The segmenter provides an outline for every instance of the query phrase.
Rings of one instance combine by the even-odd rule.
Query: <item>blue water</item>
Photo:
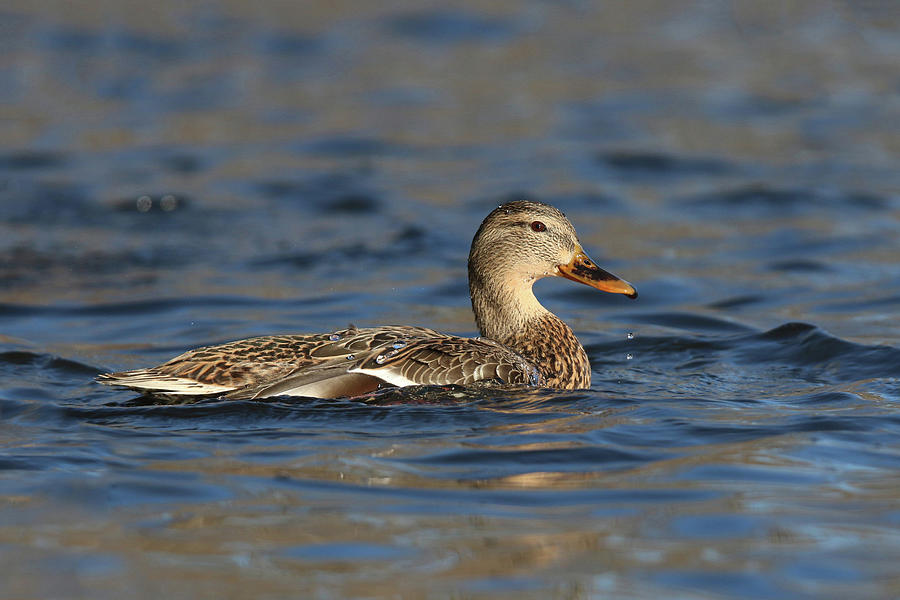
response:
[[[56,12],[23,4],[0,9],[0,102],[0,379],[0,597],[506,598],[888,598],[900,596],[900,260],[900,69],[900,14],[892,3],[820,3],[792,7],[667,3],[600,5],[533,1],[521,3],[300,5],[92,5]],[[473,335],[464,268],[471,236],[491,207],[513,197],[535,197],[564,209],[596,262],[634,283],[641,296],[634,302],[557,279],[535,285],[540,300],[574,327],[594,366],[590,391],[390,390],[364,400],[205,401],[183,405],[157,404],[92,382],[97,373],[157,364],[189,348],[255,335],[407,323]]]

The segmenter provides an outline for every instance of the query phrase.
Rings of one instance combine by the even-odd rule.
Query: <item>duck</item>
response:
[[[468,258],[468,279],[472,310],[481,337],[462,337],[419,326],[350,327],[325,333],[269,335],[192,349],[158,366],[99,375],[97,382],[132,389],[146,396],[163,398],[218,397],[225,399],[261,399],[279,396],[300,396],[327,399],[362,396],[383,388],[419,385],[521,385],[570,390],[590,387],[591,371],[588,355],[570,327],[538,301],[533,292],[533,282],[546,277],[561,277],[602,291],[637,298],[637,292],[630,283],[599,267],[585,252],[572,225],[562,212],[551,205],[534,200],[512,200],[491,211],[475,233]]]

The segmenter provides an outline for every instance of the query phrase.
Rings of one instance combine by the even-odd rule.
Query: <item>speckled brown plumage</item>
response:
[[[499,207],[487,216],[473,239],[469,260],[469,277],[472,306],[482,338],[464,338],[421,327],[398,326],[355,328],[320,334],[262,336],[189,351],[157,367],[100,375],[99,382],[132,388],[147,394],[162,396],[217,396],[229,398],[262,398],[280,395],[335,397],[364,394],[384,385],[497,383],[535,385],[566,389],[584,388],[590,386],[590,367],[586,353],[569,326],[538,303],[530,288],[535,280],[547,276],[562,276],[605,291],[637,296],[632,286],[596,266],[583,252],[571,223],[552,205],[519,200]]]
[[[504,345],[514,350],[536,367],[543,377],[545,387],[565,389],[582,389],[590,386],[591,370],[586,352],[570,328],[561,319],[550,313],[530,322],[512,337],[502,340]],[[553,340],[548,345],[547,340]]]
[[[537,385],[544,384],[539,371],[510,349],[490,340],[458,337],[419,327],[388,327],[360,329],[354,327],[328,334],[263,336],[189,351],[157,367],[102,375],[97,379],[105,383],[142,389],[144,383],[153,384],[159,394],[217,395],[234,399],[267,397],[318,383],[320,377],[331,378],[338,374],[380,370],[385,378],[392,375],[422,384],[470,384],[477,381],[492,380],[498,383]],[[360,394],[373,391],[384,381],[370,376],[358,376],[345,383]],[[167,381],[178,389],[161,389]]]

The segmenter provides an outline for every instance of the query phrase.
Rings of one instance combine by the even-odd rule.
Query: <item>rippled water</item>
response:
[[[0,10],[0,102],[0,437],[0,597],[506,598],[886,598],[900,596],[900,387],[900,241],[900,67],[900,16],[892,3],[729,4],[540,2],[389,5],[353,1],[313,7],[260,3],[58,5],[55,12],[16,2]],[[573,326],[588,350],[594,370],[592,389],[574,392],[449,389],[390,391],[367,401],[288,399],[158,406],[92,382],[97,372],[156,364],[191,347],[260,334],[327,330],[345,326],[408,323],[473,334],[464,270],[469,240],[483,217],[499,201],[522,195],[554,203],[569,215],[592,257],[639,288],[636,303],[559,280],[539,282],[538,297]]]

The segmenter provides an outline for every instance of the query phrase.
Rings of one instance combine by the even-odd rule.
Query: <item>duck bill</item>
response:
[[[630,283],[602,269],[594,263],[581,247],[577,245],[575,254],[571,262],[557,266],[559,275],[566,278],[606,292],[623,294],[632,299],[637,298],[637,292]]]

